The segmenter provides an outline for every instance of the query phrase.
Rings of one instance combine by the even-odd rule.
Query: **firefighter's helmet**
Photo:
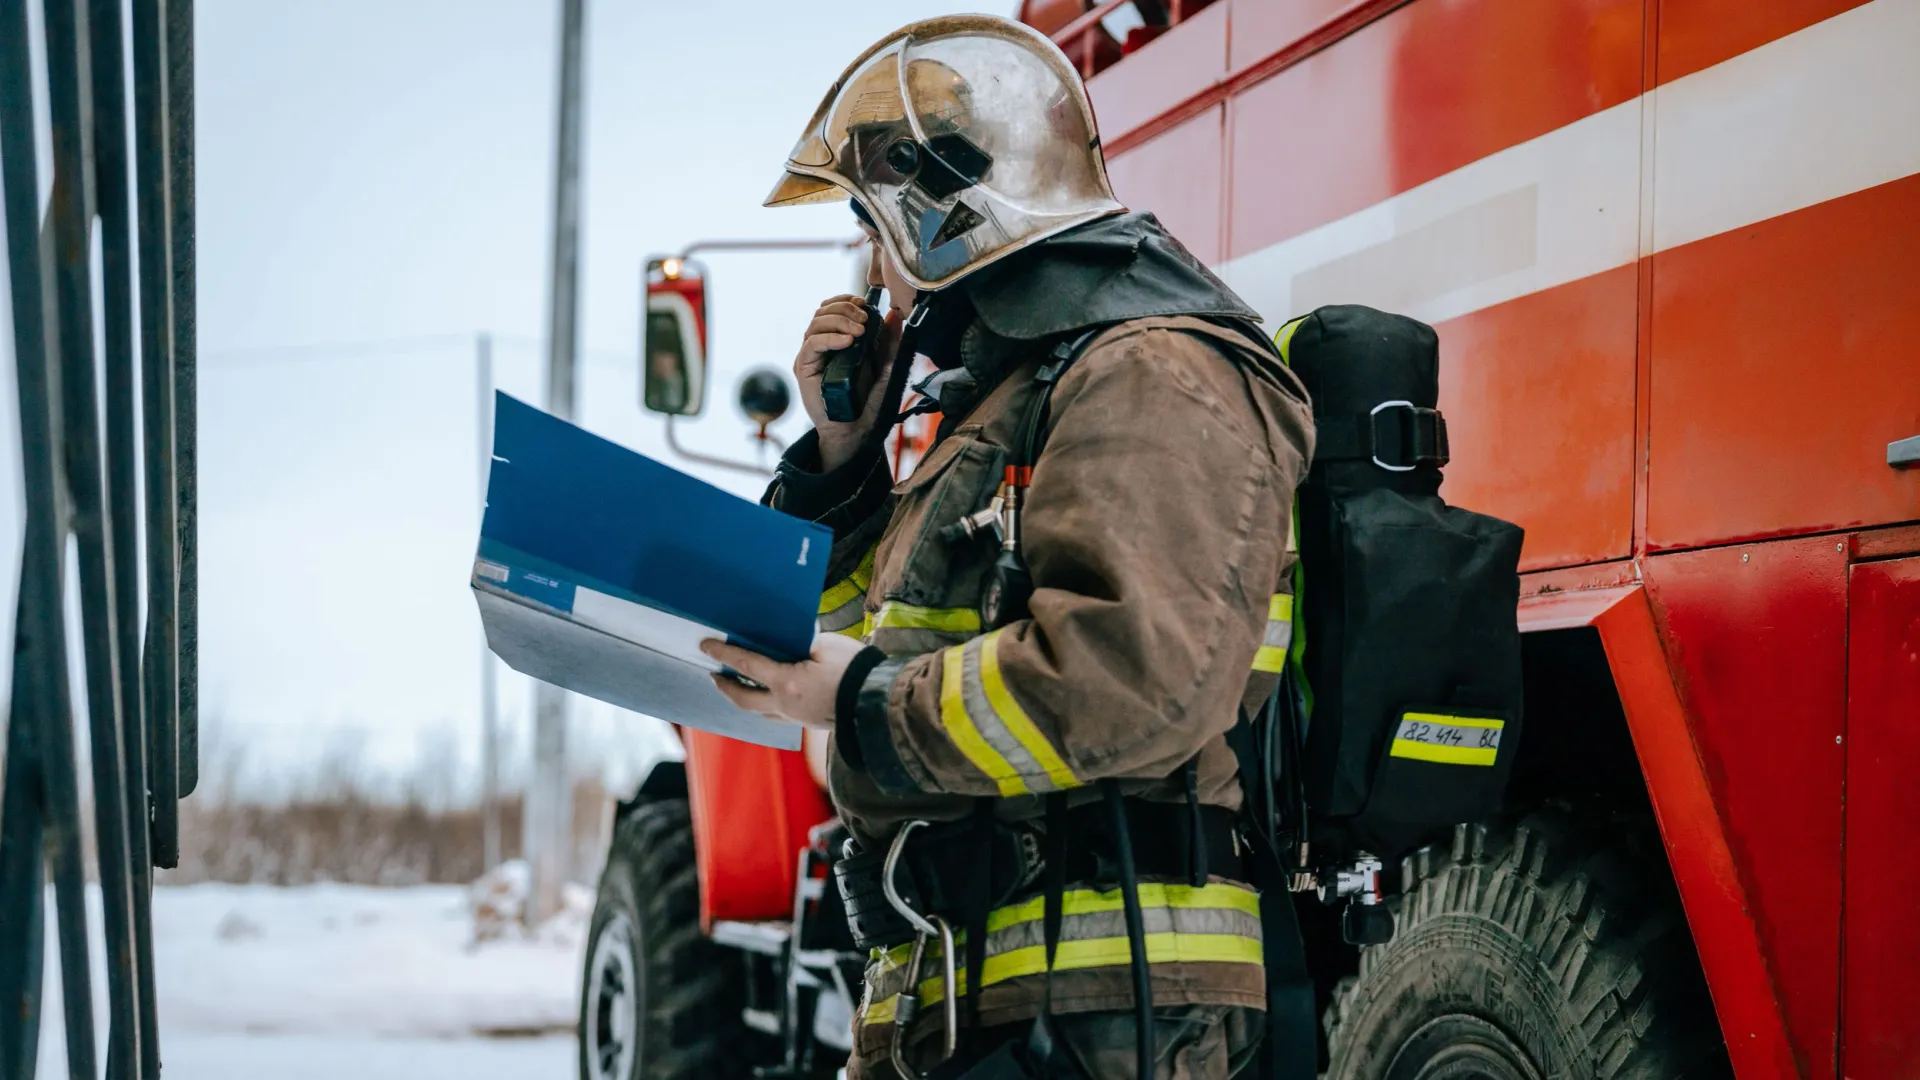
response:
[[[853,62],[826,95],[789,157],[785,173],[765,203],[773,207],[854,197],[861,204],[904,274],[920,289],[935,290],[1014,252],[1081,223],[1123,210],[1109,186],[1090,103],[1077,71],[1052,41],[1023,24],[991,15],[962,15],[915,22],[885,37]]]

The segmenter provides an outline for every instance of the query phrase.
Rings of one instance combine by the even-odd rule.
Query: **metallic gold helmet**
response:
[[[1124,210],[1110,189],[1089,100],[1077,71],[1052,41],[1019,22],[987,15],[962,15],[915,22],[888,36],[857,58],[829,91],[789,156],[785,174],[765,203],[774,207],[854,197],[864,208],[899,267],[920,289],[935,290],[1009,254],[1081,223]]]

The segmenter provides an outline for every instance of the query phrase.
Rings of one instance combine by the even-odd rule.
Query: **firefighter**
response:
[[[794,370],[814,428],[785,454],[767,502],[833,528],[835,539],[812,657],[789,666],[716,642],[708,652],[751,682],[716,681],[739,706],[831,734],[830,794],[855,843],[839,877],[856,941],[872,950],[849,1075],[876,1078],[980,1062],[978,1075],[1137,1076],[1143,1051],[1157,1077],[1227,1077],[1247,1063],[1262,1037],[1264,991],[1259,904],[1232,820],[1242,798],[1227,731],[1266,699],[1286,661],[1292,630],[1289,511],[1312,450],[1307,394],[1266,343],[1253,312],[1147,214],[1128,213],[1112,196],[1082,80],[1052,42],[1012,20],[970,14],[911,24],[867,50],[845,71],[809,123],[767,205],[848,199],[874,244],[896,318],[875,319],[850,295],[824,301],[807,327]],[[935,370],[917,389],[941,415],[933,448],[898,485],[883,452],[914,356]],[[823,355],[876,339],[864,409],[853,421],[830,420],[819,389]],[[955,985],[944,983],[942,939],[899,913],[904,906],[954,932]],[[888,863],[899,902],[877,902]]]

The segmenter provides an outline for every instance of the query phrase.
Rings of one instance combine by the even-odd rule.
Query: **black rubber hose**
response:
[[[1156,1054],[1152,998],[1143,915],[1138,892],[1139,885],[1124,804],[1116,782],[1109,779],[1101,782],[1118,857],[1125,919],[1129,940],[1136,1011],[1137,1077],[1141,1080],[1153,1080]]]

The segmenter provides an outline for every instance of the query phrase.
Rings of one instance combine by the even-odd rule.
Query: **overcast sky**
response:
[[[346,738],[364,738],[370,758],[395,767],[449,731],[469,760],[477,754],[479,625],[466,583],[478,522],[474,333],[492,331],[499,386],[540,404],[555,110],[558,12],[555,0],[198,0],[196,42],[201,459],[202,697],[205,716],[264,773],[281,773]],[[660,421],[637,408],[638,281],[643,258],[709,237],[852,235],[844,206],[761,209],[788,150],[831,81],[858,51],[903,22],[956,10],[953,0],[588,2],[579,418],[590,429],[670,461]],[[731,406],[734,384],[752,366],[790,364],[801,326],[821,296],[846,290],[855,271],[845,255],[719,255],[710,260],[713,373],[708,408],[686,440],[711,453],[747,456],[746,425]],[[658,743],[633,716],[584,702],[577,740],[612,758],[649,756]],[[502,709],[510,724],[525,726],[525,680],[502,676]],[[761,485],[743,476],[701,473],[745,495]]]

